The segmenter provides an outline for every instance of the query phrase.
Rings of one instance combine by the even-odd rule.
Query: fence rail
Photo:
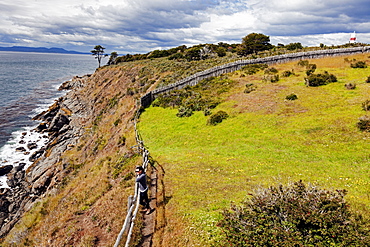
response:
[[[164,93],[177,89],[181,89],[187,86],[193,86],[202,80],[210,77],[214,77],[219,76],[223,74],[240,70],[243,66],[253,64],[270,64],[283,63],[296,60],[301,60],[318,58],[332,56],[338,56],[345,55],[368,52],[370,51],[370,46],[365,46],[361,47],[344,48],[323,50],[303,52],[285,54],[261,58],[240,60],[211,68],[200,72],[163,87],[158,88],[144,95],[141,99],[141,105],[144,107],[148,107],[154,100],[158,95]]]
[[[125,247],[128,247],[131,240],[132,233],[137,213],[139,209],[140,203],[140,195],[138,185],[138,183],[135,183],[134,196],[129,196],[127,208],[128,208],[126,217],[124,223],[120,232],[116,240],[114,247],[118,247],[125,232],[128,231],[126,240]],[[146,172],[148,166],[149,160],[149,151],[146,149],[137,129],[137,121],[140,115],[140,105],[138,105],[136,114],[134,119],[134,123],[135,135],[137,145],[135,147],[139,150],[137,151],[142,153],[143,163],[142,161],[142,166]]]
[[[140,110],[141,106],[148,107],[156,97],[160,94],[174,90],[183,88],[187,86],[193,86],[202,80],[210,77],[219,76],[225,73],[233,72],[241,69],[243,66],[251,64],[270,64],[283,63],[296,60],[300,60],[311,59],[330,56],[338,56],[345,55],[368,52],[370,51],[370,46],[366,46],[362,47],[359,47],[336,49],[323,50],[315,51],[286,54],[261,58],[242,60],[211,68],[200,72],[171,84],[154,90],[141,97],[140,102],[141,105],[137,105],[137,112],[134,119],[135,136],[137,144],[136,146],[143,157],[143,167],[146,172],[149,161],[149,151],[146,149],[137,129],[137,121],[140,115]],[[135,183],[135,191],[134,196],[130,196],[128,199],[128,210],[126,218],[121,231],[118,236],[114,247],[118,247],[121,241],[123,235],[128,229],[128,232],[125,246],[128,247],[130,242],[136,216],[139,208],[140,194],[138,191],[137,183]]]

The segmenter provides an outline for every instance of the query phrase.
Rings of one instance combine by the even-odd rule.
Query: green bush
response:
[[[217,125],[217,124],[222,122],[223,120],[228,118],[230,116],[224,111],[219,111],[216,113],[211,115],[209,119],[208,120],[208,124],[211,125]]]
[[[317,65],[315,64],[308,64],[306,67],[306,75],[308,76],[314,73],[317,67]]]
[[[307,67],[309,63],[309,61],[307,60],[301,60],[296,64],[300,65],[298,66]]]
[[[370,100],[366,100],[366,101],[362,103],[362,109],[365,111],[370,111]]]
[[[170,56],[169,57],[169,58],[167,59],[172,60],[182,59],[186,57],[181,53],[176,53]]]
[[[298,99],[297,95],[293,93],[291,94],[286,96],[286,99],[289,100],[294,100]]]
[[[182,106],[181,105],[178,109],[178,114],[177,112],[176,116],[181,117],[189,117],[193,114],[193,110],[190,108]]]
[[[204,114],[204,116],[208,116],[212,114],[211,109],[207,108],[205,108],[203,112]]]
[[[282,74],[283,77],[288,77],[294,74],[292,71],[286,70],[287,71],[283,71]]]
[[[326,71],[322,74],[312,74],[305,78],[305,82],[306,86],[316,87],[318,86],[325,85],[332,82],[336,82],[337,80],[336,76],[332,74],[330,74]]]
[[[264,71],[264,73],[269,75],[273,74],[277,74],[278,72],[278,70],[276,68],[272,67],[268,68],[267,67]]]
[[[361,131],[370,132],[370,116],[364,115],[366,116],[363,116],[359,118],[359,123],[358,121],[357,126],[360,130]]]
[[[246,65],[242,67],[242,71],[243,71],[248,75],[252,75],[256,73],[261,70],[268,68],[268,65],[266,64],[249,64],[251,65]]]
[[[118,145],[120,146],[124,146],[126,143],[126,137],[124,136],[120,136],[118,141]]]
[[[351,68],[367,68],[366,62],[362,61],[358,61],[354,63],[351,63]]]
[[[244,93],[249,93],[256,90],[257,86],[256,87],[253,83],[250,83],[246,84],[246,90],[245,88]]]
[[[225,239],[229,246],[302,246],[369,246],[370,242],[370,238],[369,231],[366,227],[366,223],[360,215],[356,215],[350,212],[348,203],[344,199],[346,191],[342,190],[330,191],[322,189],[312,185],[306,185],[300,181],[288,186],[271,187],[267,189],[260,189],[240,206],[232,205],[230,210],[224,210],[219,225],[223,231]]]
[[[279,75],[266,75],[263,80],[269,82],[274,83],[279,81]]]

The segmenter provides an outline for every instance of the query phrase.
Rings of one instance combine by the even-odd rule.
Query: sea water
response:
[[[38,122],[32,120],[32,117],[45,110],[59,97],[65,94],[65,91],[58,91],[59,85],[77,75],[81,76],[93,73],[98,64],[94,58],[90,55],[61,54],[41,53],[11,52],[0,52],[0,167],[6,165],[11,165],[16,166],[20,164],[25,165],[25,170],[31,163],[28,158],[32,153],[46,144],[47,140],[47,136],[33,131]],[[6,176],[0,176],[0,188],[4,187],[8,187],[6,183]],[[37,149],[29,150],[28,143],[36,143]],[[18,151],[21,148],[26,151]]]

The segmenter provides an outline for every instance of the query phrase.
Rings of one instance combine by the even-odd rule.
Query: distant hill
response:
[[[72,54],[90,54],[81,52],[73,51],[66,50],[62,48],[58,48],[34,47],[15,46],[11,46],[13,47],[0,47],[0,51],[6,51],[25,52],[30,52],[49,53],[53,53]]]

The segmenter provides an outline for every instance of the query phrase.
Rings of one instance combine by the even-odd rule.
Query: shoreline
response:
[[[23,161],[7,165],[10,170],[6,175],[6,179],[7,187],[0,186],[0,227],[0,238],[6,235],[18,221],[24,212],[31,208],[34,203],[45,194],[51,192],[62,180],[66,172],[64,165],[60,164],[61,160],[60,157],[69,148],[75,146],[79,138],[84,132],[83,126],[80,125],[81,114],[73,114],[84,110],[84,103],[79,101],[77,89],[84,87],[86,81],[91,75],[84,76],[76,76],[60,85],[58,91],[67,90],[64,96],[57,98],[53,104],[49,105],[48,109],[43,111],[32,118],[37,123],[35,127],[30,127],[25,131],[18,131],[11,141],[14,142],[11,147],[18,147],[20,152],[23,153]],[[25,157],[29,157],[29,161],[24,161]],[[33,142],[36,136],[38,143]],[[4,163],[0,162],[0,167],[3,167]],[[13,153],[16,152],[13,148]]]
[[[69,92],[60,93],[62,85],[72,81],[77,76],[73,76],[70,80],[63,82],[58,85],[51,85],[55,91],[55,96],[48,99],[44,99],[43,103],[36,105],[30,114],[26,114],[33,123],[32,126],[25,126],[19,127],[19,129],[12,132],[8,140],[0,149],[0,168],[11,165],[15,168],[21,165],[25,171],[36,160],[31,158],[38,152],[45,148],[50,141],[50,138],[44,133],[37,132],[37,128],[41,121],[34,118],[46,111],[56,102],[62,97],[63,97]],[[0,188],[10,188],[7,182],[7,174],[3,175],[0,175]]]

